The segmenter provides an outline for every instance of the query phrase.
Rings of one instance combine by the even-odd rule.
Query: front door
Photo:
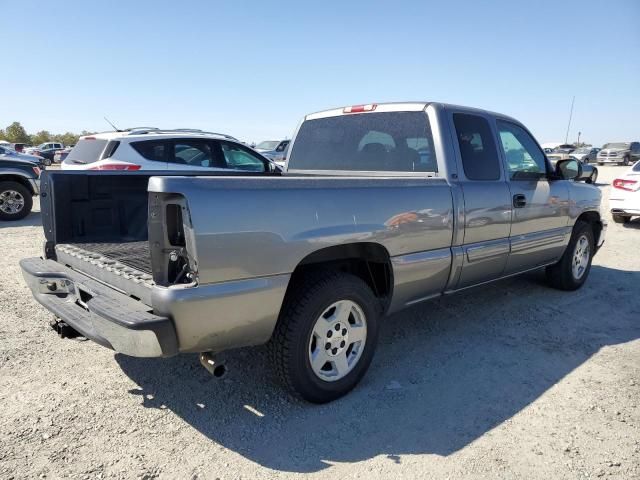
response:
[[[501,160],[496,147],[495,136],[488,117],[479,114],[454,111],[451,118],[456,136],[455,148],[458,152],[459,173],[458,178],[464,197],[464,239],[462,247],[463,259],[461,272],[456,288],[462,288],[498,278],[504,273],[509,253],[509,237],[511,217],[511,205],[510,194]]]
[[[567,182],[560,180],[549,180],[549,168],[544,153],[530,134],[520,125],[504,120],[496,120],[499,141],[506,167],[513,208],[513,213],[510,236],[510,253],[505,274],[510,274],[529,269],[555,261],[560,257],[572,231],[567,225],[569,218],[569,194]]]

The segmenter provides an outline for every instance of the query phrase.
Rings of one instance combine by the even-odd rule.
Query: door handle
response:
[[[526,196],[523,194],[517,194],[513,196],[513,207],[516,208],[522,208],[526,206]]]

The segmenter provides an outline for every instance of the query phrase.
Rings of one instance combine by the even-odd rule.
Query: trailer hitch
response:
[[[62,339],[67,338],[71,339],[74,338],[83,337],[83,335],[65,322],[58,318],[54,318],[50,323],[50,325]]]

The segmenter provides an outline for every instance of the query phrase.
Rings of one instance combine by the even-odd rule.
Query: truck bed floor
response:
[[[76,243],[72,245],[91,252],[99,254],[117,261],[123,264],[145,273],[151,274],[152,271],[149,245],[148,241],[135,241],[137,242],[113,243],[104,242],[96,243]]]

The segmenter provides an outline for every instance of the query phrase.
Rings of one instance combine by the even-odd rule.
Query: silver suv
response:
[[[618,142],[614,143],[608,143],[604,145],[597,155],[597,161],[600,166],[606,163],[614,163],[627,166],[632,164],[639,160],[640,160],[640,142]]]

